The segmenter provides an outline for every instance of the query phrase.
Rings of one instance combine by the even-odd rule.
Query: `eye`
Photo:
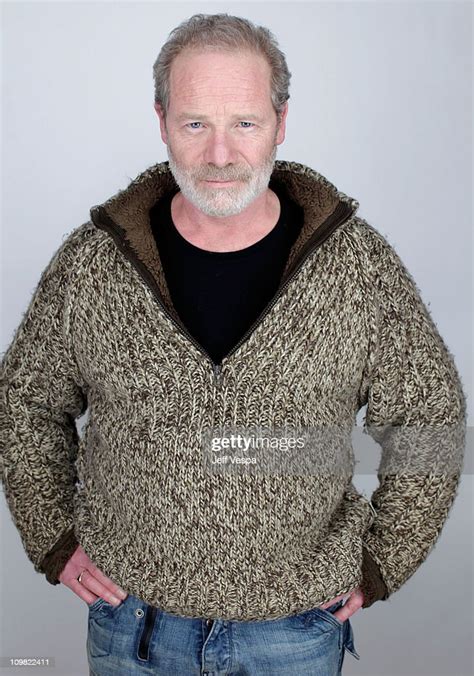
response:
[[[256,126],[253,123],[245,121],[241,121],[240,124],[248,125],[252,125],[251,126],[251,127],[243,127],[247,129],[253,127],[252,126]]]
[[[203,124],[200,122],[192,122],[186,125],[186,126],[190,127],[191,125]],[[197,127],[191,127],[193,129],[197,129]]]

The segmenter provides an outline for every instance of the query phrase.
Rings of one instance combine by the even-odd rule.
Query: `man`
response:
[[[436,542],[455,497],[460,474],[454,460],[447,469],[440,460],[463,458],[465,396],[454,362],[402,261],[384,237],[356,214],[358,204],[316,171],[295,162],[275,161],[276,149],[285,139],[290,74],[283,55],[269,31],[240,18],[219,14],[193,16],[173,31],[155,63],[155,108],[170,161],[152,166],[106,202],[91,209],[91,220],[72,231],[45,271],[26,314],[3,360],[2,454],[4,491],[28,556],[52,584],[63,583],[89,605],[88,657],[92,674],[147,673],[172,674],[225,673],[340,674],[345,648],[357,658],[349,616],[395,593],[421,565]],[[277,434],[283,427],[330,431],[322,446],[311,446],[312,472],[267,471],[263,463],[255,473],[210,470],[208,431],[247,433],[262,426]],[[366,429],[383,446],[378,487],[369,502],[353,488],[349,437],[356,413],[366,404]],[[349,472],[325,472],[333,460],[349,459]],[[83,437],[78,437],[74,420],[90,409]],[[442,432],[441,444],[435,445],[434,429]],[[419,472],[402,461],[423,464]]]

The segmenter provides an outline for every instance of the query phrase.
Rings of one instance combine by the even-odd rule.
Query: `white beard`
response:
[[[260,167],[252,171],[248,170],[243,170],[233,167],[213,171],[210,167],[196,170],[189,170],[182,168],[176,163],[171,147],[167,145],[170,170],[183,195],[198,209],[209,216],[226,217],[238,214],[246,208],[258,197],[268,189],[269,182],[274,166],[278,146],[274,145],[271,153]],[[239,184],[226,187],[215,187],[203,182],[202,178],[214,180],[242,180]]]

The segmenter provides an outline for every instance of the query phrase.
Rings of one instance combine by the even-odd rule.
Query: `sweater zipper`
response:
[[[209,353],[205,353],[206,355],[210,360],[213,368],[214,374],[214,380],[217,388],[220,382],[222,371],[222,367],[221,363],[215,363],[208,354]],[[202,348],[201,346],[201,350],[202,352]]]
[[[132,261],[153,293],[163,311],[177,329],[185,335],[201,354],[205,356],[211,363],[216,387],[220,384],[222,373],[222,362],[216,363],[182,323],[178,322],[169,312],[162,300],[159,288],[154,277],[132,248],[128,245],[123,236],[123,229],[99,206],[90,210],[96,225],[111,234],[118,247],[128,259]],[[224,358],[227,359],[234,354],[268,314],[277,302],[308,258],[334,231],[355,213],[355,209],[349,204],[341,202],[334,211],[310,238],[288,272],[284,283],[279,286],[274,297],[252,324],[239,341]]]
[[[308,241],[296,260],[293,263],[293,267],[288,270],[286,279],[278,288],[275,295],[266,307],[233,348],[226,354],[225,359],[228,359],[231,355],[235,353],[257,327],[265,318],[275,305],[308,258],[338,227],[352,216],[354,212],[353,208],[345,203],[340,203],[336,209],[312,237]],[[319,231],[323,228],[322,232]]]
[[[343,203],[344,210],[340,209],[341,204],[324,223],[324,231],[322,234],[318,231],[309,239],[300,255],[293,263],[293,267],[288,270],[286,279],[277,289],[276,294],[235,346],[226,355],[226,359],[236,352],[245,341],[256,328],[265,318],[272,309],[306,261],[332,233],[336,229],[353,214],[352,209]]]

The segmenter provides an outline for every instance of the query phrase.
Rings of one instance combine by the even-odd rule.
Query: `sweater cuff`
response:
[[[361,587],[364,597],[364,602],[361,608],[367,608],[377,601],[382,600],[386,600],[389,596],[388,590],[386,586],[379,568],[377,564],[367,549],[363,546],[362,573],[362,582]]]
[[[78,546],[79,544],[75,536],[74,527],[64,533],[44,558],[40,565],[41,572],[45,574],[47,580],[50,584],[55,585],[60,584],[59,577],[66,564]]]

